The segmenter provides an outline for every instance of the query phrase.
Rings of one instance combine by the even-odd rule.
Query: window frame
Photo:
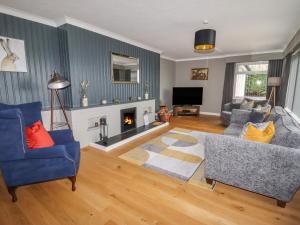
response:
[[[269,66],[267,70],[268,71],[254,71],[256,72],[251,71],[247,71],[239,72],[238,69],[240,65],[256,65],[265,64],[269,64],[269,62],[267,61],[256,61],[252,62],[240,62],[235,64],[234,75],[233,95],[233,99],[236,100],[240,100],[245,98],[252,99],[266,100],[267,98],[267,96],[263,97],[255,96],[236,96],[236,89],[237,75],[242,74],[251,75],[260,74],[266,72],[267,77],[268,75]]]

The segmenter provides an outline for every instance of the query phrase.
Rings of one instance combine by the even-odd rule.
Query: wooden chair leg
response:
[[[71,180],[72,186],[72,191],[75,191],[76,189],[75,182],[76,184],[76,176],[71,176],[73,177],[69,177],[70,182]]]
[[[9,193],[12,197],[12,202],[16,202],[17,201],[16,190],[17,187],[7,187]]]
[[[286,204],[286,202],[278,200],[277,201],[277,206],[283,208],[285,208]]]
[[[208,184],[212,185],[213,183],[213,179],[207,178],[206,179],[207,184]]]

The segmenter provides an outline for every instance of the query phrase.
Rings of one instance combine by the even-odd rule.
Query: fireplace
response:
[[[132,108],[123,109],[120,111],[121,117],[121,131],[122,133],[130,130],[136,128],[136,107]]]

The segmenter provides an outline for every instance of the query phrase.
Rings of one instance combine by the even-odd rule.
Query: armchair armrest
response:
[[[63,129],[65,130],[60,130],[50,131],[48,132],[52,138],[54,140],[55,144],[59,145],[74,141],[73,133],[72,130],[68,129]]]
[[[232,112],[231,120],[230,123],[234,123],[243,125],[247,123],[249,119],[249,117],[251,113],[251,111],[247,110],[237,109],[233,109]]]
[[[43,148],[35,149],[28,151],[25,154],[25,158],[28,159],[40,159],[59,158],[63,158],[67,157],[67,152],[66,154],[65,146],[61,145],[55,145],[55,146],[47,148]]]
[[[234,137],[223,135],[215,135],[211,134],[206,137],[205,150],[205,176],[208,178],[217,180],[225,183],[275,198],[287,202],[289,201],[300,186],[300,150],[281,146],[249,141]]]

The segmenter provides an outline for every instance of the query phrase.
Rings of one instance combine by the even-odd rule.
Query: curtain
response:
[[[227,63],[226,66],[225,72],[225,76],[223,88],[222,106],[221,107],[223,111],[224,109],[224,104],[230,102],[232,102],[233,97],[234,81],[235,63]]]
[[[269,60],[268,73],[268,77],[281,77],[282,73],[283,60],[281,59],[278,59],[274,60]],[[272,87],[270,86],[268,86],[267,89],[267,98],[269,98],[271,91]],[[276,105],[278,105],[279,87],[276,87],[276,98],[277,100]]]
[[[283,67],[281,77],[281,86],[279,87],[278,96],[278,100],[277,105],[279,105],[283,107],[285,107],[285,103],[287,90],[289,78],[291,62],[292,54],[290,53],[284,58],[283,63]]]

